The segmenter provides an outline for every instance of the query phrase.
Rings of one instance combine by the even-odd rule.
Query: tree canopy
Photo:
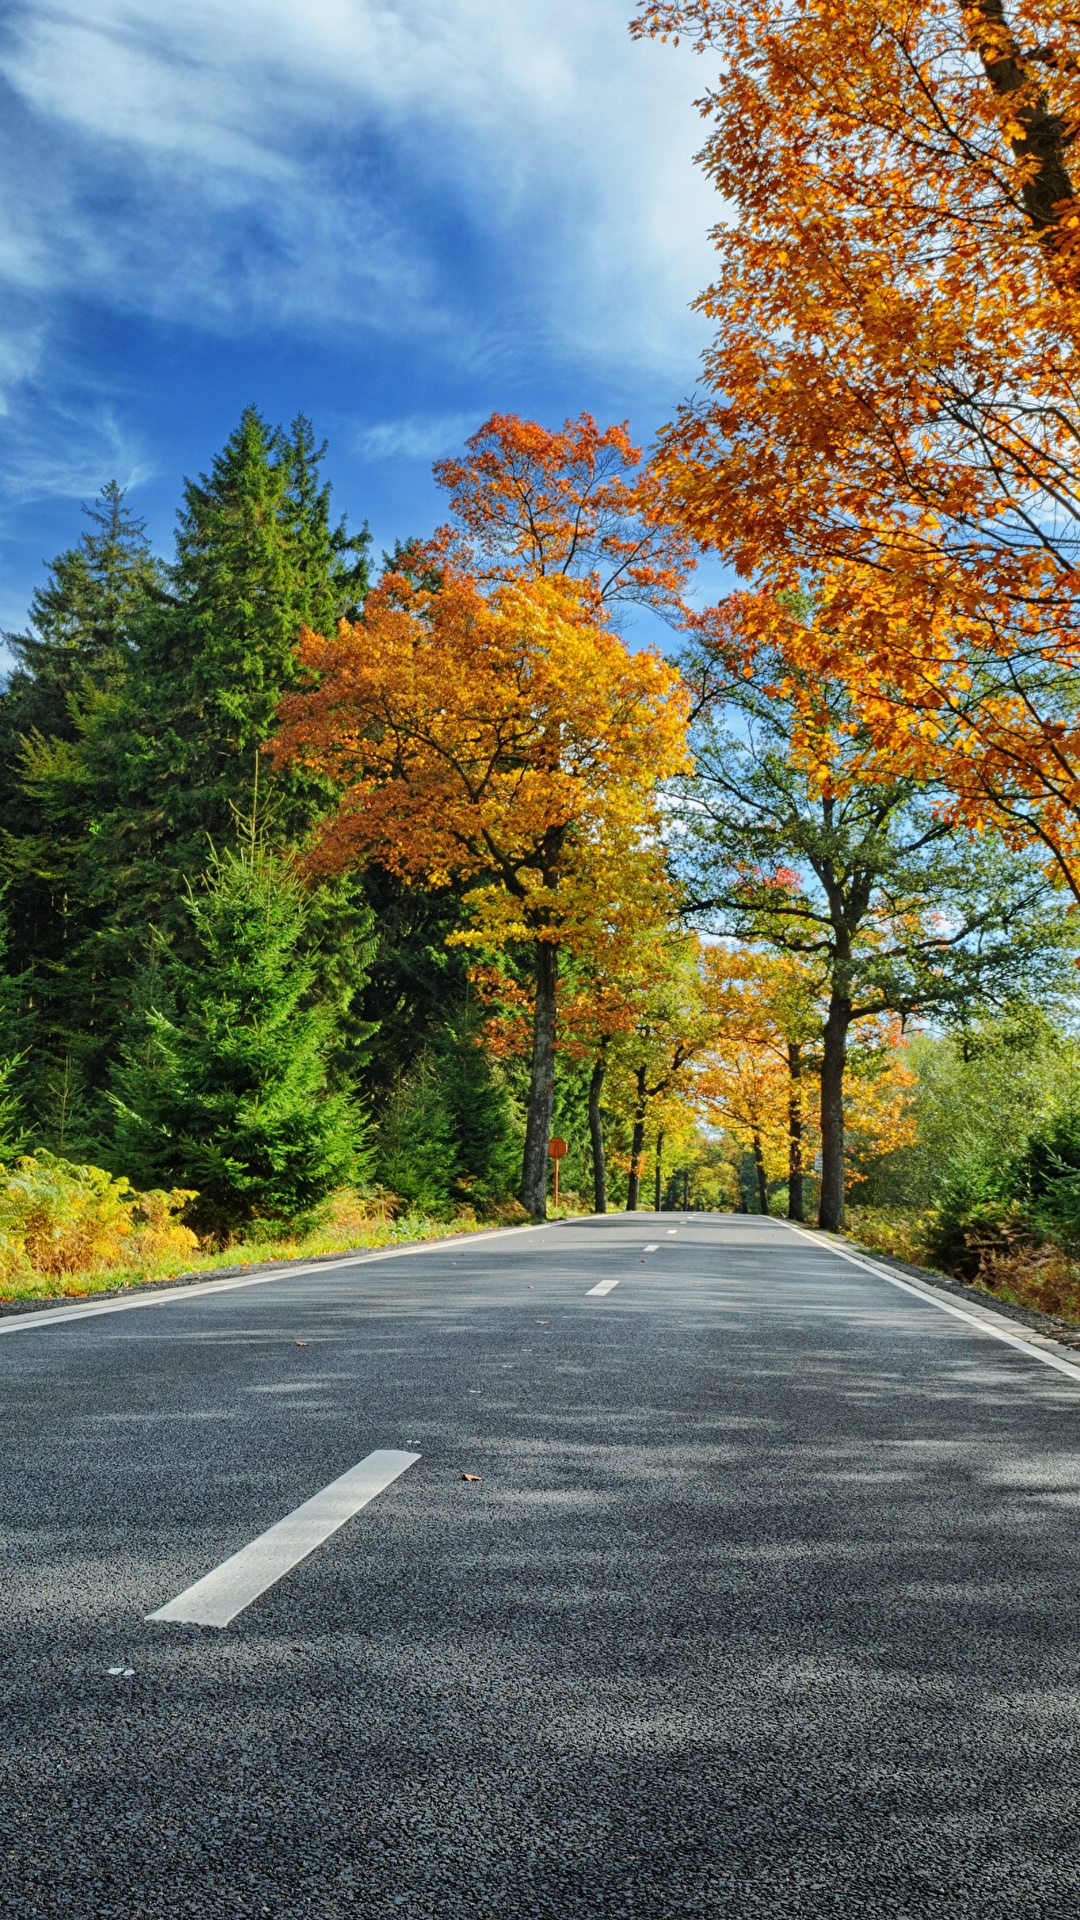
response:
[[[701,104],[710,128],[700,159],[728,210],[715,231],[719,273],[698,304],[719,326],[705,361],[705,390],[663,434],[656,467],[672,522],[767,590],[771,639],[817,677],[844,680],[875,745],[914,777],[944,777],[959,815],[976,824],[991,817],[1017,838],[1041,837],[1074,891],[1080,881],[1080,712],[1076,701],[1078,532],[1076,358],[1080,329],[1080,222],[1069,167],[1080,116],[1080,40],[1075,19],[1058,4],[1027,4],[1014,18],[1000,0],[918,0],[918,4],[702,0],[642,0],[636,31],[689,36],[721,66]],[[811,621],[778,620],[774,596],[810,584],[816,601]]]

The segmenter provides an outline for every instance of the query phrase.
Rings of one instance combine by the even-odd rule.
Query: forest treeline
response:
[[[115,485],[89,507],[82,537],[47,570],[4,695],[4,1151],[36,1166],[98,1166],[144,1193],[177,1194],[170,1215],[217,1239],[316,1218],[334,1192],[350,1187],[432,1217],[514,1218],[545,1211],[552,1133],[568,1141],[562,1187],[571,1205],[747,1205],[806,1217],[833,1204],[837,1225],[853,1178],[878,1191],[912,1139],[914,1073],[902,1029],[913,1019],[968,1031],[1002,1007],[1069,1004],[1072,924],[1041,860],[950,822],[927,781],[859,777],[864,738],[846,692],[822,695],[829,773],[791,743],[807,720],[766,649],[733,673],[731,634],[688,612],[689,546],[654,515],[651,477],[620,427],[601,431],[586,417],[557,432],[496,416],[441,473],[453,518],[433,540],[404,542],[375,569],[366,533],[335,522],[309,423],[275,430],[249,409],[205,476],[184,486],[174,556],[161,559]],[[673,657],[627,647],[617,630],[637,602],[670,620]]]
[[[133,1231],[217,1241],[318,1221],[337,1196],[441,1220],[540,1218],[551,1203],[549,1141],[564,1138],[563,1199],[570,1206],[748,1206],[843,1229],[850,1208],[876,1243],[986,1277],[1026,1267],[1065,1300],[1080,1247],[1080,1104],[1075,1100],[1078,824],[1073,353],[1080,317],[1067,129],[1080,123],[1080,60],[1025,55],[1000,10],[805,6],[644,3],[638,27],[720,55],[704,162],[727,203],[716,282],[700,303],[719,323],[700,389],[644,460],[625,429],[583,416],[555,428],[497,413],[434,472],[446,495],[446,524],[375,560],[366,531],[335,519],[311,424],[275,427],[250,408],[205,475],[183,486],[173,554],[155,554],[120,488],[108,486],[38,588],[0,705],[3,955],[2,1121],[11,1259],[24,1257],[47,1185],[112,1194]],[[701,552],[716,551],[743,577],[738,591],[705,608],[693,585]],[[636,646],[639,609],[666,644]],[[843,101],[819,80],[844,72]]]

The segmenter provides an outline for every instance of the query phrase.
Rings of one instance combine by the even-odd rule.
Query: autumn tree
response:
[[[696,937],[658,915],[650,925],[644,916],[636,938],[626,941],[617,955],[608,955],[609,971],[598,979],[595,1005],[569,1009],[580,1035],[599,1034],[601,1046],[594,1055],[607,1082],[607,1106],[622,1126],[629,1212],[638,1209],[645,1172],[646,1142],[650,1129],[658,1152],[664,1132],[674,1132],[682,1109],[692,1110],[691,1089],[693,1067],[711,1035],[711,1022],[702,991],[700,944]]]
[[[435,463],[434,476],[447,493],[451,520],[432,541],[400,540],[384,558],[387,573],[404,573],[416,587],[436,589],[446,561],[486,582],[546,579],[572,581],[612,614],[636,603],[678,621],[685,575],[694,562],[693,544],[679,529],[666,527],[658,516],[659,485],[623,423],[601,428],[589,413],[553,429],[515,415],[495,413],[470,437],[461,455]],[[461,955],[453,943],[461,922],[459,886],[406,886],[373,863],[364,874],[365,893],[379,916],[381,940],[366,1001],[380,1027],[373,1051],[372,1082],[385,1095],[413,1054],[438,1045],[448,997],[462,991]],[[598,1162],[600,1074],[593,1100],[594,1187]]]
[[[684,940],[671,952],[668,964],[637,1002],[633,1027],[615,1040],[613,1065],[620,1081],[625,1114],[630,1124],[626,1210],[635,1211],[639,1207],[647,1131],[651,1122],[657,1142],[658,1168],[661,1137],[671,1105],[682,1105],[689,1093],[691,1067],[706,1045],[712,1025],[702,997],[697,940]]]
[[[606,906],[656,833],[653,789],[685,764],[685,699],[675,672],[652,652],[631,655],[604,622],[588,589],[559,576],[479,582],[446,562],[435,591],[393,574],[369,597],[362,619],[327,637],[305,632],[299,654],[309,687],[283,700],[274,760],[335,782],[341,798],[322,824],[312,858],[324,870],[341,871],[374,861],[411,883],[432,886],[454,879],[464,886],[473,940],[490,949],[518,942],[531,950],[535,998],[521,1200],[533,1215],[545,1214],[560,950],[584,951],[595,938]]]
[[[700,1063],[694,1090],[708,1119],[723,1124],[753,1155],[760,1211],[768,1214],[770,1184],[785,1180],[789,1220],[805,1219],[805,1181],[821,1139],[811,1091],[822,1070],[823,1036],[828,1010],[827,971],[794,955],[747,946],[711,946],[704,954],[705,998],[714,1023],[714,1035]],[[911,1095],[915,1076],[908,1063],[898,1016],[877,1013],[862,1017],[850,1030],[844,1086],[845,1187],[860,1180],[865,1162],[910,1144],[914,1136]]]
[[[1011,853],[992,837],[958,833],[924,790],[904,776],[868,782],[855,777],[867,744],[843,689],[814,686],[811,706],[798,688],[782,693],[779,662],[760,654],[754,678],[727,678],[722,656],[716,681],[708,645],[688,657],[686,678],[696,685],[700,716],[694,735],[696,773],[679,784],[679,837],[675,843],[691,913],[715,932],[796,956],[821,971],[826,998],[820,1077],[821,1225],[838,1230],[844,1222],[844,1099],[850,1029],[873,1014],[941,1011],[1021,992],[1026,982],[1058,972],[1067,929],[1048,882],[1036,864]],[[817,735],[806,718],[816,715]]]
[[[710,126],[700,159],[723,200],[717,277],[698,304],[720,327],[705,362],[705,390],[663,434],[657,467],[675,523],[773,593],[814,581],[814,618],[790,624],[782,639],[796,665],[847,685],[868,737],[893,770],[944,778],[968,822],[995,819],[1018,839],[1039,837],[1075,892],[1080,888],[1080,621],[1078,617],[1080,238],[1073,146],[1080,123],[1080,23],[1058,0],[914,0],[855,0],[842,7],[820,0],[642,0],[635,32],[690,36],[720,67],[700,106]]]
[[[474,570],[488,578],[562,579],[583,581],[592,597],[605,606],[636,601],[679,619],[686,576],[695,563],[694,543],[679,527],[664,524],[658,479],[631,441],[625,423],[601,429],[587,412],[556,431],[513,415],[494,414],[466,443],[467,457],[442,460],[434,465],[435,478],[449,493],[454,525],[443,529],[443,541],[463,547]]]
[[[813,1083],[820,1071],[820,1046],[824,1012],[822,1001],[827,971],[794,955],[726,944],[709,946],[703,954],[705,1002],[714,1022],[714,1034],[698,1079],[698,1090],[709,1112],[745,1133],[753,1152],[761,1212],[768,1212],[769,1161],[780,1163],[787,1178],[788,1218],[799,1222],[805,1218],[805,1177],[811,1156]]]

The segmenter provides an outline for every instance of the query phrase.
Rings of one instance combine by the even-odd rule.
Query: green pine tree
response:
[[[274,729],[278,701],[298,674],[294,650],[302,625],[329,631],[340,617],[354,616],[366,590],[368,537],[331,522],[329,489],[318,473],[325,452],[301,416],[287,433],[272,428],[249,406],[208,474],[185,484],[169,592],[147,613],[135,636],[124,701],[105,743],[115,804],[102,824],[96,856],[114,897],[112,928],[121,946],[130,932],[138,942],[148,920],[176,926],[184,882],[203,870],[210,840],[221,847],[234,838],[236,813],[248,813],[261,786],[263,807],[272,796],[277,834],[296,834],[326,804],[323,790],[287,773],[273,779],[260,749]]]
[[[20,975],[11,972],[7,959],[10,942],[8,914],[0,900],[0,1160],[9,1157],[24,1145],[28,1070],[32,1038],[32,1025],[29,1009],[29,980],[26,972]]]
[[[205,870],[211,846],[235,842],[237,814],[254,808],[279,840],[296,836],[325,802],[323,790],[290,775],[274,780],[259,748],[273,728],[277,700],[296,672],[293,649],[302,624],[325,626],[357,611],[366,586],[367,534],[353,536],[330,518],[329,490],[319,472],[324,452],[301,417],[284,433],[248,409],[208,474],[186,485],[173,566],[155,564],[118,488],[106,489],[82,546],[60,557],[34,604],[32,633],[14,641],[19,665],[0,711],[0,742],[11,801],[2,853],[18,929],[15,960],[32,965],[37,1028],[33,1106],[40,1135],[65,1151],[72,1128],[85,1152],[111,1128],[106,1092],[152,927],[180,942],[191,936],[184,889]],[[342,956],[359,903],[342,897]]]
[[[126,663],[126,641],[136,620],[162,585],[162,568],[149,549],[144,522],[133,515],[125,502],[125,490],[110,480],[93,503],[82,508],[93,529],[51,563],[45,584],[33,593],[27,632],[3,636],[16,662],[0,700],[0,788],[5,826],[12,831],[11,809],[22,810],[27,802],[20,778],[20,755],[25,738],[76,740],[79,734],[79,716],[94,694],[122,677]]]
[[[441,1219],[449,1213],[451,1177],[454,1163],[454,1127],[436,1062],[427,1049],[417,1057],[392,1092],[380,1116],[377,1168],[380,1185],[404,1202],[408,1211]]]
[[[512,1196],[520,1175],[520,1155],[524,1130],[521,1099],[515,1097],[504,1073],[480,1045],[480,1024],[474,1012],[467,1007],[457,1022],[447,1024],[412,1060],[383,1104],[378,1135],[378,1171],[380,1182],[418,1212],[442,1216],[455,1206],[470,1206],[480,1213]]]
[[[452,1154],[448,1163],[451,1199],[481,1211],[513,1196],[519,1183],[524,1130],[523,1101],[512,1090],[507,1074],[482,1046],[481,1023],[474,1009],[467,1006],[459,1021],[445,1028],[435,1048],[445,1107],[452,1127]]]
[[[86,938],[85,888],[80,878],[95,798],[93,777],[83,750],[87,734],[107,726],[128,666],[127,639],[133,625],[160,590],[162,573],[147,544],[144,523],[129,512],[121,487],[110,481],[94,504],[83,507],[91,525],[78,544],[59,555],[32,600],[28,632],[4,636],[16,662],[0,701],[0,866],[8,888],[12,966],[33,971],[33,1000],[43,1054],[68,1046],[72,1023],[67,1007],[72,957]],[[84,1024],[82,1007],[75,1024]]]
[[[273,777],[261,748],[273,730],[278,700],[296,676],[295,645],[303,624],[326,628],[353,612],[366,587],[367,533],[353,536],[330,518],[329,490],[318,475],[324,452],[301,417],[287,433],[269,427],[254,408],[248,408],[208,474],[185,484],[169,590],[136,631],[121,708],[94,742],[100,785],[110,801],[99,821],[85,882],[99,901],[101,938],[88,962],[112,982],[127,982],[142,958],[150,924],[178,939],[186,938],[185,888],[206,866],[210,845],[226,846],[236,839],[238,817],[258,808],[261,821],[280,840],[296,837],[326,802],[324,790],[292,774]]]
[[[365,1126],[349,1087],[335,1083],[335,1059],[340,1049],[344,993],[319,994],[320,962],[310,943],[311,898],[293,862],[256,843],[214,853],[203,886],[186,892],[184,906],[192,935],[185,944],[160,942],[142,988],[146,1011],[141,1034],[133,1035],[115,1082],[113,1164],[140,1186],[179,1186],[197,1189],[194,1223],[221,1236],[256,1219],[290,1221],[318,1206],[335,1187],[363,1177],[368,1161]]]

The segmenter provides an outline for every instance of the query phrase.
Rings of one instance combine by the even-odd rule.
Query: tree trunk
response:
[[[770,1211],[766,1173],[760,1137],[756,1132],[753,1137],[753,1154],[758,1188],[759,1210],[762,1215],[769,1215]]]
[[[607,1205],[606,1168],[600,1101],[605,1077],[606,1065],[603,1052],[594,1063],[588,1094],[588,1115],[592,1157],[594,1196],[594,1213],[605,1214]]]
[[[789,1042],[787,1047],[789,1069],[788,1146],[789,1167],[788,1188],[788,1219],[800,1222],[805,1221],[804,1200],[803,1128],[803,1093],[801,1048],[799,1042]]]
[[[655,1165],[655,1211],[658,1213],[662,1211],[662,1155],[664,1136],[664,1132],[662,1128],[657,1132]]]
[[[538,941],[536,947],[536,990],[533,1043],[520,1200],[528,1213],[536,1219],[547,1218],[548,1152],[554,1100],[554,1056],[558,963],[558,949],[552,942]]]
[[[646,1083],[646,1069],[642,1067],[637,1070],[637,1098],[633,1126],[627,1199],[627,1211],[637,1211],[639,1204],[641,1165],[644,1141],[646,1109],[645,1087]]]
[[[1037,233],[1049,237],[1060,222],[1062,206],[1073,198],[1073,187],[1065,164],[1071,134],[1063,117],[1051,112],[1046,94],[1038,84],[1039,77],[1010,29],[1001,0],[974,0],[969,16],[974,42],[993,92],[1003,100],[1027,89],[1027,102],[1012,109],[1008,139],[1015,158],[1023,165],[1025,178],[1021,190],[1027,216]],[[985,24],[981,29],[975,26],[976,16]]]
[[[844,1113],[843,1100],[847,1036],[851,1020],[852,1004],[849,997],[833,991],[824,1032],[824,1048],[821,1073],[821,1122],[822,1156],[821,1188],[818,1225],[827,1230],[838,1232],[843,1230],[845,1223]]]

